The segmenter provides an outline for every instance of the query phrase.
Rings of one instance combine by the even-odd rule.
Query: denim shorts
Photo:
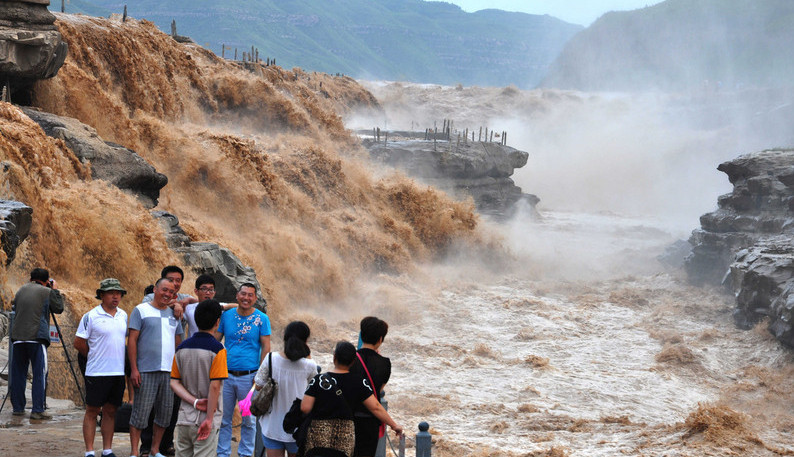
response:
[[[295,454],[298,452],[298,447],[296,442],[286,442],[274,440],[267,437],[263,436],[263,444],[266,449],[279,449],[277,450],[285,449],[288,453]]]

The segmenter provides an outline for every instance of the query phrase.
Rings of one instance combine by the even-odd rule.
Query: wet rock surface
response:
[[[735,262],[730,266],[730,275],[731,283],[736,293],[737,305],[734,315],[737,324],[743,328],[750,328],[765,316],[770,316],[770,329],[777,338],[788,345],[794,346],[794,293],[794,244],[790,236],[780,235],[759,240],[752,246],[737,253]]]
[[[701,216],[701,228],[694,231],[690,241],[694,251],[686,258],[685,268],[691,282],[695,284],[722,284],[732,289],[737,298],[737,307],[733,315],[738,326],[749,329],[765,316],[770,316],[770,329],[780,341],[794,346],[794,333],[792,327],[794,300],[789,304],[788,298],[794,278],[794,221],[792,217],[794,206],[794,150],[778,149],[744,155],[734,160],[721,164],[717,169],[726,173],[734,187],[734,191],[718,198],[719,210]]]
[[[25,204],[16,201],[0,200],[0,243],[7,256],[5,264],[8,265],[15,258],[17,247],[28,237],[32,223],[32,217],[33,209]]]
[[[498,143],[478,141],[474,142],[453,138],[449,141],[417,140],[381,141],[364,140],[363,144],[375,160],[403,170],[409,175],[442,189],[459,198],[472,197],[480,213],[496,216],[510,216],[516,203],[523,199],[533,210],[539,201],[536,196],[523,193],[510,177],[516,169],[526,165],[529,153]]]
[[[263,311],[267,312],[267,303],[261,291],[261,287],[257,279],[254,269],[245,265],[233,252],[214,243],[204,242],[193,242],[179,225],[178,217],[170,213],[162,211],[152,211],[153,216],[158,219],[166,232],[167,242],[170,248],[181,255],[186,266],[198,274],[207,274],[213,277],[216,283],[216,299],[222,302],[235,302],[237,289],[244,283],[251,283],[257,286],[257,301],[255,306]]]
[[[55,138],[62,139],[81,161],[90,163],[93,178],[105,180],[137,197],[148,208],[153,208],[157,205],[160,191],[168,182],[168,178],[159,172],[149,163],[134,151],[117,144],[102,140],[93,128],[74,119],[55,115],[29,108],[23,108],[24,113],[41,126],[47,135]]]
[[[23,0],[21,1],[0,1],[0,80],[10,83],[12,97],[23,102],[28,98],[25,94],[36,80],[50,78],[56,75],[63,64],[69,49],[54,24],[55,16],[48,11],[49,0]]]

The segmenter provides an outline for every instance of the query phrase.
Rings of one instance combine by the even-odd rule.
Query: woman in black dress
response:
[[[301,403],[301,411],[305,414],[311,414],[311,420],[303,447],[305,457],[352,457],[355,445],[355,428],[353,420],[353,411],[362,403],[376,418],[385,423],[399,435],[403,429],[394,421],[380,404],[368,382],[362,376],[350,373],[350,368],[357,358],[355,346],[348,342],[338,342],[334,354],[334,369],[326,373],[319,374],[312,379]]]

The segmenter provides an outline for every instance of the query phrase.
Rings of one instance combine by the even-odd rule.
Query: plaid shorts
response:
[[[155,411],[154,424],[165,428],[170,425],[173,403],[174,394],[170,387],[170,372],[157,371],[159,372],[147,372],[141,373],[141,386],[135,389],[134,399],[132,411],[129,424],[139,429],[145,429],[148,424],[148,419],[153,407]]]

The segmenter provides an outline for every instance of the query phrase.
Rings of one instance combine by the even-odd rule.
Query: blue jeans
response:
[[[223,414],[221,427],[219,431],[217,453],[218,457],[229,457],[231,453],[232,419],[237,401],[244,400],[253,385],[256,372],[251,374],[242,376],[234,376],[230,374],[223,384]],[[237,456],[253,456],[256,433],[256,422],[254,416],[250,415],[242,418],[241,433],[241,438],[238,448]]]
[[[24,411],[26,404],[25,390],[27,379],[28,368],[32,363],[32,412],[44,412],[45,398],[45,356],[43,352],[47,349],[40,343],[18,343],[13,345],[13,349],[11,369],[11,401],[14,413]]]

